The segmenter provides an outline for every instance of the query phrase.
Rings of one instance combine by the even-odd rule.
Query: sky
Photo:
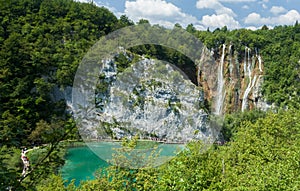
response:
[[[199,30],[203,30],[221,28],[226,25],[228,29],[232,29],[245,28],[255,30],[261,28],[264,24],[270,28],[279,25],[293,25],[298,19],[300,23],[300,0],[92,0],[99,6],[103,6],[107,8],[111,11],[118,17],[125,14],[130,19],[135,22],[137,22],[141,19],[145,19],[149,20],[151,24],[158,24],[169,28],[173,28],[174,24],[178,23],[185,28],[188,24],[192,24]],[[92,1],[90,0],[79,0],[82,1]]]

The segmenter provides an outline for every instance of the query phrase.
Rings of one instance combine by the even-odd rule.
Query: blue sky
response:
[[[100,6],[104,6],[108,8],[119,17],[120,15],[125,14],[132,20],[136,22],[143,18],[149,20],[153,24],[158,24],[169,28],[173,27],[175,23],[179,23],[184,27],[191,23],[199,30],[206,30],[208,27],[213,30],[218,27],[222,28],[225,24],[230,29],[242,28],[257,29],[264,25],[268,26],[271,28],[277,25],[293,25],[298,19],[300,23],[300,0],[220,0],[94,0],[95,3]],[[91,1],[89,0],[79,0],[82,1]]]

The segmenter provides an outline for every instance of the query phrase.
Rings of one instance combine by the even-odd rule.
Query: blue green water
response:
[[[63,167],[61,171],[62,176],[64,180],[66,180],[70,181],[74,179],[75,179],[75,184],[78,185],[81,180],[86,180],[95,178],[94,174],[96,170],[109,166],[109,164],[105,161],[98,157],[93,151],[89,149],[90,148],[86,146],[84,147],[69,148],[65,157],[66,159],[65,165]]]
[[[110,165],[107,161],[111,159],[112,153],[114,153],[114,148],[120,147],[119,143],[103,142],[93,143],[88,146],[77,147],[73,148],[69,148],[65,157],[66,161],[64,166],[62,167],[61,172],[63,179],[68,181],[75,180],[75,184],[77,185],[83,180],[91,180],[95,178],[94,174],[98,169],[102,168],[104,169]],[[165,144],[160,144],[159,147],[160,152],[159,156],[164,158],[166,161],[173,157],[179,150],[183,148],[183,145]]]

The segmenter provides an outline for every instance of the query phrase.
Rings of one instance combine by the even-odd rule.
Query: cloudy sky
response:
[[[257,29],[264,25],[271,27],[278,25],[293,25],[298,19],[300,23],[300,0],[93,0],[100,6],[105,6],[118,16],[125,14],[132,20],[136,22],[143,18],[149,20],[153,24],[157,24],[172,28],[176,22],[185,27],[191,23],[198,29],[205,30],[208,28],[213,29],[226,25],[230,29],[242,28]],[[83,1],[90,1],[88,0],[80,0]]]

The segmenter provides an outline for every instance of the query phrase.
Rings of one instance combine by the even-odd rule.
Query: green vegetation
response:
[[[83,182],[80,186],[75,189],[72,183],[66,189],[60,177],[55,176],[51,177],[47,184],[40,186],[41,190],[149,190],[255,190],[297,190],[300,186],[299,178],[300,172],[299,160],[300,154],[300,123],[298,119],[300,118],[300,112],[296,110],[282,111],[276,114],[268,112],[264,118],[260,118],[253,122],[246,120],[241,127],[242,129],[234,135],[232,141],[223,146],[213,146],[205,152],[200,152],[203,145],[199,142],[190,143],[185,151],[169,162],[157,168],[142,168],[133,170],[115,166],[111,166],[106,169],[108,173],[99,173],[97,180]],[[134,142],[127,142],[125,145],[133,147],[135,146]],[[57,184],[52,184],[54,180]]]
[[[0,0],[0,44],[1,48],[0,53],[0,146],[3,153],[3,160],[1,166],[0,190],[5,190],[9,185],[18,190],[33,189],[39,181],[49,174],[54,173],[53,168],[60,159],[56,154],[59,149],[58,142],[67,139],[77,139],[78,135],[74,122],[65,111],[66,105],[64,100],[53,100],[51,96],[55,89],[63,88],[73,83],[73,78],[78,65],[86,51],[95,43],[98,38],[116,29],[125,25],[126,18],[119,20],[105,8],[99,8],[91,4],[75,2],[68,0],[53,0],[49,1],[43,0]],[[32,164],[32,172],[21,179],[22,165],[20,157],[20,146],[32,147],[32,145],[49,144],[47,151],[42,153],[41,159],[37,165]],[[4,161],[13,160],[17,165]]]
[[[170,48],[159,45],[145,44],[147,45],[142,45],[133,47],[129,49],[132,52],[141,55],[146,55],[146,57],[155,58],[159,60],[163,60],[168,62],[176,66],[182,70],[189,78],[194,84],[197,84],[197,80],[196,75],[194,64],[192,60],[182,53]]]
[[[300,48],[299,37],[300,39],[300,26],[297,21],[294,26],[278,26],[271,30],[266,27],[262,27],[262,29],[254,31],[243,29],[234,30],[230,31],[225,27],[216,30],[212,32],[206,31],[193,31],[193,34],[197,36],[208,48],[217,48],[224,43],[229,44],[229,43],[233,44],[233,49],[239,52],[240,55],[243,55],[245,46],[249,47],[254,53],[256,51],[261,54],[264,61],[265,72],[264,76],[263,93],[265,97],[270,103],[274,103],[280,107],[294,107],[299,108],[300,98],[299,88],[300,88],[300,74],[299,70],[300,64],[299,60]]]
[[[90,3],[81,3],[70,0],[0,0],[0,152],[0,190],[56,190],[300,190],[300,167],[299,163],[300,153],[300,114],[299,110],[300,106],[300,26],[297,22],[294,26],[278,26],[271,30],[264,26],[261,30],[254,31],[243,29],[229,31],[226,27],[212,31],[197,31],[191,24],[185,29],[196,36],[210,49],[218,48],[223,43],[231,43],[238,54],[243,55],[245,46],[260,53],[264,61],[265,72],[263,88],[263,94],[270,103],[275,103],[277,107],[271,112],[252,111],[243,113],[236,113],[226,116],[222,132],[227,144],[220,146],[214,145],[205,152],[201,152],[203,145],[199,142],[189,144],[187,149],[171,161],[157,168],[143,168],[132,170],[113,165],[107,169],[107,173],[99,173],[97,180],[83,182],[77,189],[72,182],[67,188],[58,173],[58,169],[63,163],[64,146],[58,143],[64,140],[79,140],[75,122],[65,110],[66,104],[64,99],[58,100],[53,99],[54,89],[63,89],[71,85],[79,63],[90,47],[101,37],[117,29],[135,24],[124,15],[118,18],[105,8],[100,8]],[[129,53],[142,55],[168,61],[183,70],[193,83],[197,81],[194,63],[184,55],[172,49],[155,45],[142,45],[130,48]],[[27,153],[32,163],[30,171],[26,176],[21,176],[23,164],[20,158],[21,147],[31,147],[36,145],[41,148]],[[116,59],[118,71],[122,72],[132,63],[140,59],[134,55],[131,62],[121,53]],[[99,84],[100,92],[106,92],[108,84]],[[148,141],[134,145],[142,148],[149,147]],[[180,102],[172,105],[173,109],[180,108]],[[111,124],[107,124],[106,134],[112,134],[109,128]],[[159,86],[162,85],[152,80],[151,85]],[[148,23],[148,20],[141,20],[139,24]],[[136,100],[136,104],[141,104],[144,100]]]

